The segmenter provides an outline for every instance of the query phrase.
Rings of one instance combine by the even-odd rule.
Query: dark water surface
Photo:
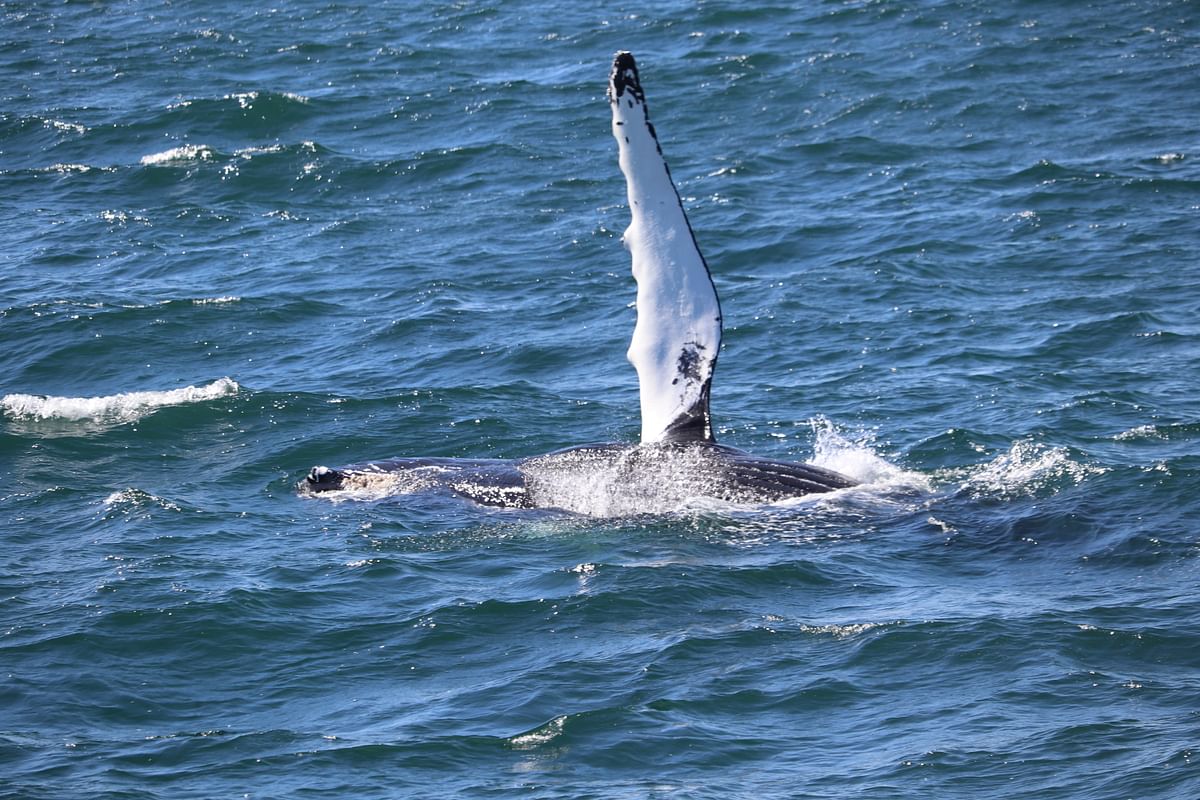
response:
[[[340,4],[0,3],[0,797],[12,798],[413,797],[1193,798],[1200,796],[1200,322],[1200,5],[1194,2],[958,2],[826,2],[755,9],[715,2],[585,10],[568,3]],[[638,54],[651,112],[723,301],[727,329],[712,402],[722,441],[773,458],[813,459],[865,480],[861,490],[754,509],[699,500],[659,515],[580,490],[581,514],[485,509],[433,493],[309,500],[294,491],[309,465],[401,456],[521,457],[587,441],[630,440],[638,433],[636,376],[625,360],[635,293],[620,235],[629,218],[603,91],[614,50]]]

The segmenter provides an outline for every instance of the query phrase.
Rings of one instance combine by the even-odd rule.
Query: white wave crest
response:
[[[140,159],[140,163],[145,166],[162,166],[213,160],[215,152],[212,148],[206,145],[200,145],[188,144],[145,156]]]
[[[875,623],[868,622],[864,623],[812,625],[800,625],[799,630],[804,633],[822,635],[830,635],[838,639],[846,639],[880,628],[904,625],[899,621]]]
[[[248,160],[258,155],[282,153],[285,149],[285,145],[277,144],[262,146],[254,146],[238,149],[234,151],[234,155]]]
[[[91,171],[96,168],[86,164],[74,163],[56,163],[45,167],[35,169],[34,171],[39,173],[54,174],[59,174],[86,173]]]
[[[46,119],[42,121],[45,127],[60,131],[81,135],[86,133],[88,129],[83,124],[54,119]]]
[[[0,399],[0,406],[9,417],[16,419],[121,422],[133,421],[161,407],[207,401],[236,393],[240,387],[232,379],[225,377],[203,386],[190,386],[174,390],[133,392],[97,397],[62,397],[21,394],[9,394]]]
[[[179,512],[183,510],[179,505],[169,500],[133,487],[113,492],[103,500],[103,505],[111,512],[127,514],[155,507],[170,511]]]
[[[509,738],[508,743],[512,748],[520,750],[533,749],[546,745],[559,737],[563,733],[567,719],[567,716],[558,716],[536,729]]]
[[[253,108],[255,103],[259,100],[262,95],[259,91],[250,91],[225,95],[222,99],[231,100],[236,100],[240,108],[248,110]],[[279,95],[293,102],[305,104],[309,103],[309,98],[303,95],[289,92],[284,92]]]
[[[1169,438],[1164,430],[1160,430],[1155,424],[1145,424],[1130,429],[1117,434],[1113,437],[1115,441],[1136,441],[1144,439],[1165,439]]]
[[[106,209],[99,212],[99,217],[107,223],[120,226],[124,226],[131,222],[141,223],[150,226],[151,222],[147,217],[131,212],[115,209]]]

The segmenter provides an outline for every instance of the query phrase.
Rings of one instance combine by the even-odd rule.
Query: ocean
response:
[[[591,8],[560,2],[186,4],[163,2],[0,2],[0,798],[1095,798],[1200,798],[1200,91],[1200,5],[1190,0],[1086,3],[876,0],[761,6],[719,1]],[[403,456],[518,458],[587,442],[637,440],[637,377],[626,359],[636,294],[621,234],[630,219],[604,92],[614,51],[637,55],[651,118],[721,297],[726,331],[711,400],[719,441],[768,457],[821,463],[863,481],[858,488],[768,505],[622,500],[585,486],[572,509],[489,509],[437,491],[308,497],[297,489],[310,467]]]

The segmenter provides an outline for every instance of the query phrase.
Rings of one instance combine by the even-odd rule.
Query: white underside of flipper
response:
[[[643,443],[713,439],[709,413],[709,389],[721,341],[721,307],[707,266],[700,253],[647,114],[645,102],[633,58],[627,53],[617,54],[608,93],[613,113],[613,133],[619,144],[620,166],[626,180],[632,220],[623,237],[632,258],[633,275],[637,283],[637,323],[627,355],[639,375]]]

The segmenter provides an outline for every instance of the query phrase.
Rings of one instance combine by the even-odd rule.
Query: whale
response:
[[[580,495],[624,495],[622,504],[600,504],[600,508],[659,509],[698,498],[741,504],[770,503],[855,486],[854,479],[818,465],[759,457],[716,441],[711,414],[711,388],[724,330],[721,306],[709,266],[701,252],[650,118],[636,60],[623,50],[614,56],[607,92],[621,173],[625,179],[630,222],[621,239],[630,255],[636,287],[636,321],[627,355],[638,376],[641,429],[639,442],[583,444],[520,459],[394,458],[337,467],[313,466],[299,488],[309,494],[383,486],[396,493],[439,492],[464,498],[480,505],[515,508],[597,509],[596,502],[580,503]]]

